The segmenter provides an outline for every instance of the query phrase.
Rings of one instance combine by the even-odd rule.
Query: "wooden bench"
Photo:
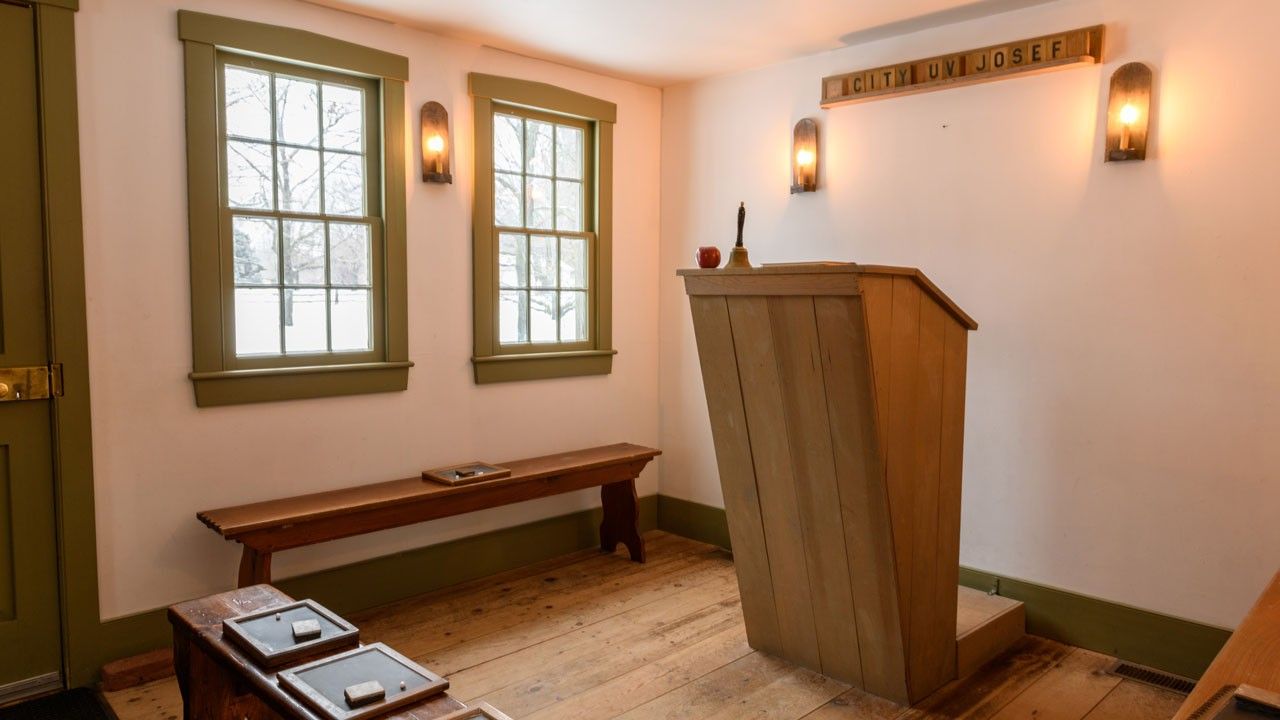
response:
[[[280,551],[593,487],[600,486],[604,515],[600,528],[602,552],[612,552],[620,542],[627,547],[633,561],[644,562],[644,545],[638,529],[638,510],[635,480],[643,469],[661,450],[624,443],[498,464],[511,470],[510,477],[451,487],[416,477],[197,513],[198,519],[228,540],[243,544],[238,587],[271,582],[271,554]]]

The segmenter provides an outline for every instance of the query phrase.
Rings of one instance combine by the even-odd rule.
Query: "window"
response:
[[[404,242],[404,89],[408,63],[403,58],[305,32],[180,11],[180,34],[186,49],[194,372],[198,406],[400,390],[407,384]]]
[[[225,183],[224,209],[231,238],[234,335],[232,340],[236,357],[269,366],[273,358],[313,354],[311,361],[331,362],[370,355],[381,343],[371,298],[381,293],[377,236],[378,219],[367,214],[378,202],[380,184],[370,147],[380,148],[376,123],[377,84],[339,75],[312,71],[219,52],[222,118],[221,169]]]
[[[498,339],[503,348],[590,345],[590,262],[593,234],[586,232],[584,207],[589,205],[586,142],[591,128],[587,123],[554,118],[507,106],[496,106],[493,119],[494,221],[498,235],[499,292]]]
[[[611,369],[609,243],[611,228],[611,145],[614,105],[546,85],[473,74],[470,82],[476,101],[476,348],[474,360],[477,383],[608,373]]]

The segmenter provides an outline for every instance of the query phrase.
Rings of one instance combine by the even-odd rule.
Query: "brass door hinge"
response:
[[[9,402],[46,399],[63,396],[63,368],[61,364],[52,364],[47,366],[11,368],[0,368],[0,402]]]

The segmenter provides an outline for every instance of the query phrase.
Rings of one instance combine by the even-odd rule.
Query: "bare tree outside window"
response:
[[[494,224],[498,231],[498,337],[503,345],[581,344],[590,340],[589,285],[592,236],[584,226],[586,169],[584,158],[585,128],[580,124],[523,114],[513,109],[502,108],[493,115]]]
[[[367,215],[365,105],[363,88],[227,63],[223,76],[226,206],[231,213],[237,355],[275,355],[297,353],[369,351],[372,346],[372,263],[373,222]]]

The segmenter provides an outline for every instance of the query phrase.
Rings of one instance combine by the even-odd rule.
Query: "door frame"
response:
[[[35,14],[36,54],[42,197],[50,330],[50,362],[63,364],[65,394],[53,400],[53,426],[55,506],[62,622],[63,682],[69,686],[87,685],[97,674],[94,648],[101,645],[103,629],[99,614],[85,287],[74,20],[79,0],[18,0],[31,6]]]

